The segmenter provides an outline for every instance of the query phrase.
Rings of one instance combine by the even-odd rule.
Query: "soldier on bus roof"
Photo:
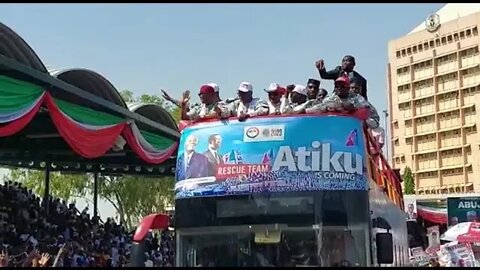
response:
[[[313,79],[309,78],[307,84],[307,94],[308,100],[316,100],[318,96],[320,88],[320,81],[315,79]]]
[[[313,79],[309,79],[307,85],[307,94],[308,100],[304,103],[303,103],[301,107],[298,107],[296,111],[298,112],[318,105],[322,103],[323,99],[327,96],[328,92],[324,89],[320,89],[319,87],[320,85],[320,81]]]
[[[307,101],[307,95],[308,91],[306,87],[302,85],[295,85],[293,89],[290,91],[287,90],[286,95],[287,100],[289,100],[289,101],[285,107],[285,110],[281,113],[285,113],[292,114],[302,110],[303,109],[302,105]]]
[[[370,132],[378,145],[380,151],[383,148],[385,139],[385,131],[382,127],[378,126],[378,127],[373,129],[369,129]],[[350,92],[357,94],[360,94],[362,91],[362,87],[358,82],[354,81],[350,83]],[[369,107],[376,111],[373,113],[378,115],[378,114],[375,109],[371,103],[367,101],[370,104]]]
[[[188,104],[190,99],[190,91],[184,91],[181,105],[181,112],[182,120],[195,120],[209,118],[228,118],[228,110],[222,104],[218,102],[218,95],[215,90],[211,85],[201,85],[199,92],[199,95],[201,102],[200,106],[193,106],[190,108],[188,108]]]
[[[239,99],[231,103],[229,107],[230,115],[234,117],[238,117],[238,121],[243,121],[250,117],[260,115],[268,114],[268,104],[264,101],[258,98],[253,98],[253,87],[251,83],[247,82],[242,82],[237,90],[237,94]]]
[[[235,98],[231,98],[227,99],[224,101],[220,98],[219,91],[220,90],[218,85],[215,83],[209,83],[206,85],[209,85],[213,87],[215,91],[215,101],[221,103],[221,105],[225,105],[235,101],[236,100]],[[181,107],[181,101],[179,100],[177,100],[171,97],[165,90],[161,89],[162,95],[162,96],[165,100],[169,101],[178,107]],[[200,106],[200,103],[195,103],[190,107]]]
[[[268,101],[268,114],[272,115],[273,114],[277,115],[281,113],[285,108],[287,101],[286,97],[284,96],[287,91],[287,90],[276,83],[271,83],[268,89],[265,89],[268,95],[269,100]]]

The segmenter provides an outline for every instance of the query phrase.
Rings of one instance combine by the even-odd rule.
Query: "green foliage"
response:
[[[172,105],[168,102],[167,102],[161,97],[156,95],[152,95],[144,94],[138,97],[135,97],[132,91],[128,90],[121,90],[120,93],[123,99],[128,103],[132,103],[136,102],[143,103],[157,104],[169,111],[170,113],[177,123],[180,121],[181,117],[181,111],[179,107]]]
[[[405,167],[402,177],[404,184],[404,194],[408,195],[411,194],[415,194],[415,183],[412,171],[411,170],[409,166]]]
[[[54,173],[50,173],[50,195],[57,198],[68,201],[72,201],[74,198],[83,197],[87,194],[87,190],[89,177],[87,175],[63,174],[56,172]],[[26,187],[30,189],[39,196],[43,197],[45,186],[45,172],[43,171],[19,169],[14,169],[10,171],[10,178],[20,182]]]
[[[140,219],[148,214],[162,212],[169,205],[173,204],[173,195],[174,177],[153,178],[149,178],[134,176],[114,177],[106,176],[100,178],[99,188],[101,195],[105,200],[109,201],[116,210],[118,214],[120,221],[130,227],[138,223]]]

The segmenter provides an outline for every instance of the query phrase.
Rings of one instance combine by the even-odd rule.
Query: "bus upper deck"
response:
[[[362,136],[364,139],[366,169],[372,180],[381,188],[382,188],[390,200],[401,209],[403,210],[404,206],[400,175],[398,170],[392,169],[375,138],[374,138],[366,125],[362,124],[358,132],[354,136]],[[351,114],[334,112],[303,115],[293,115],[260,116],[253,119],[259,120],[278,119],[277,123],[281,123],[283,119],[290,119],[310,117],[349,117],[364,121],[367,117],[368,111],[365,109],[360,109]],[[206,127],[213,123],[220,122],[216,119],[198,121],[181,121],[179,129],[183,130],[188,127],[193,127],[201,129],[202,125]],[[246,126],[251,126],[252,120],[244,122],[238,122],[236,117],[232,117],[227,120],[226,119],[219,121],[224,125],[228,125],[229,122],[236,122]],[[241,155],[238,151],[233,150],[227,158],[233,160],[237,163],[242,163],[241,159]],[[332,128],[330,127],[310,127],[313,128]],[[238,187],[245,186],[245,183],[241,183]],[[269,140],[264,138],[261,140],[265,142]],[[276,181],[276,184],[281,185],[282,183]],[[255,133],[255,129],[249,132]],[[314,132],[310,128],[308,132]],[[269,181],[272,179],[263,179]],[[258,136],[262,136],[260,133]]]

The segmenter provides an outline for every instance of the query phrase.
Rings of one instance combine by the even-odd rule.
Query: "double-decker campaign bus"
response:
[[[191,123],[183,129],[177,158],[175,196],[176,266],[184,267],[199,266],[268,266],[272,267],[293,266],[405,266],[409,264],[407,227],[399,178],[386,162],[363,123],[365,111],[358,111],[355,115],[333,114],[268,116],[251,118],[243,122],[233,119],[226,121],[213,120]]]

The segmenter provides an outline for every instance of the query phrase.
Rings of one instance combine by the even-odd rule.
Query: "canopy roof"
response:
[[[50,170],[88,172],[158,175],[173,174],[175,165],[174,159],[180,134],[174,120],[164,108],[154,104],[136,104],[130,110],[115,87],[103,76],[92,70],[77,68],[49,71],[29,45],[11,29],[0,23],[0,164],[39,169],[45,169],[47,165]]]

